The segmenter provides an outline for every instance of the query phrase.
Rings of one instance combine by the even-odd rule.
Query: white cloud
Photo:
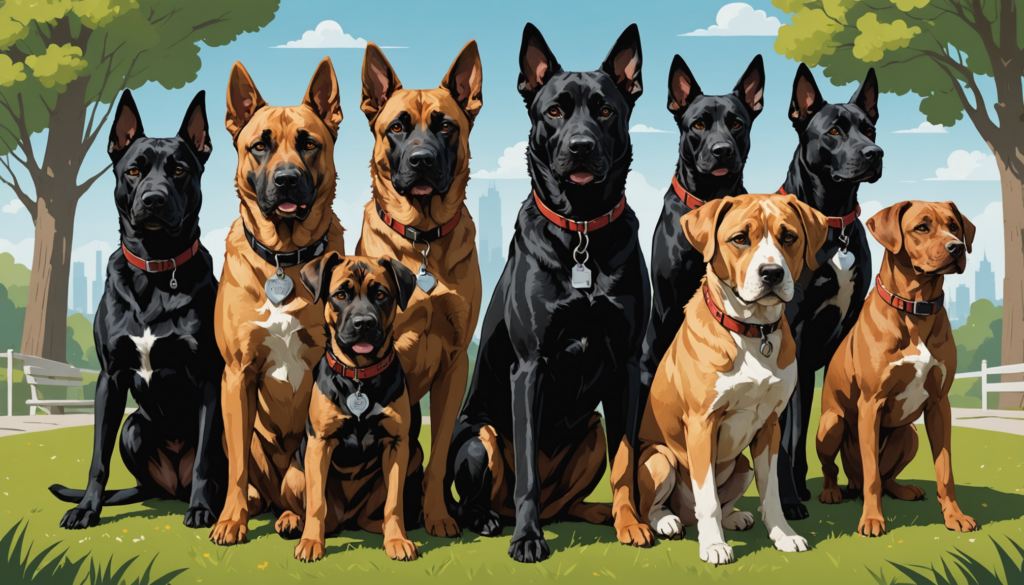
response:
[[[936,177],[924,179],[930,181],[942,180],[973,181],[999,181],[999,176],[995,156],[978,151],[957,150],[950,154],[947,160],[947,167],[936,169]]]
[[[24,206],[19,199],[15,198],[8,203],[2,207],[2,212],[8,214],[17,214],[20,210],[24,209]]]
[[[717,13],[716,20],[717,24],[704,29],[699,29],[677,36],[777,36],[781,23],[777,18],[767,16],[765,11],[757,10],[745,3],[731,3],[722,7]]]
[[[923,134],[944,133],[948,133],[945,126],[932,124],[925,121],[915,128],[895,131],[892,133],[919,133]]]
[[[528,143],[523,141],[505,149],[503,154],[498,160],[498,169],[493,171],[482,170],[472,174],[471,177],[477,179],[529,179],[527,171],[526,154]]]
[[[629,131],[633,133],[668,133],[668,131],[658,129],[642,124],[635,124]]]
[[[651,258],[651,248],[654,230],[662,211],[666,189],[650,185],[644,175],[632,169],[627,176],[626,189],[627,202],[637,216],[639,223],[639,241],[646,262],[649,266]]]
[[[16,262],[31,268],[34,251],[34,238],[27,238],[17,242],[11,242],[5,239],[0,239],[0,253],[6,252],[11,254],[14,258]]]
[[[317,49],[332,48],[363,49],[367,44],[366,39],[354,37],[344,32],[338,22],[331,20],[324,20],[318,24],[314,30],[308,30],[304,32],[301,39],[287,42],[283,45],[278,45],[272,48],[313,48]],[[408,47],[384,46],[380,48],[393,49],[399,49]]]

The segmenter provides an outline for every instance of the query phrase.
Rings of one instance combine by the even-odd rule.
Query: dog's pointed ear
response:
[[[362,86],[361,109],[371,124],[395,91],[402,89],[402,85],[393,68],[381,50],[373,42],[368,42],[365,50],[362,72]]]
[[[858,106],[866,113],[872,124],[876,123],[879,117],[878,106],[879,89],[877,79],[874,68],[870,68],[864,80],[853,95],[849,103]]]
[[[721,199],[715,199],[706,203],[695,210],[683,215],[680,221],[684,234],[694,249],[703,254],[704,262],[708,263],[713,260],[717,245],[716,235],[718,228],[725,214],[733,205],[733,197],[728,197]]]
[[[341,255],[336,251],[331,251],[305,264],[300,271],[300,280],[313,299],[314,304],[325,298],[327,294],[327,290],[330,285],[331,273],[334,267],[341,263]]]
[[[677,53],[674,57],[670,67],[668,86],[669,86],[667,109],[678,119],[698,96],[702,95],[702,91],[694,76],[683,59]]]
[[[795,195],[784,195],[785,202],[798,214],[805,234],[805,264],[813,272],[819,268],[816,258],[816,254],[824,244],[827,238],[828,230],[828,217],[801,201]]]
[[[905,201],[883,209],[867,220],[866,226],[876,240],[891,253],[897,254],[903,249],[903,240],[902,219],[907,209],[913,204],[909,201]]]
[[[332,137],[336,142],[339,125],[343,120],[343,115],[340,104],[340,95],[336,76],[330,57],[325,57],[319,64],[311,80],[303,100],[303,105],[309,108],[317,114],[329,129]]]
[[[972,248],[976,233],[976,228],[974,224],[959,211],[955,203],[951,201],[946,203],[950,208],[960,224],[963,235],[962,240],[966,247],[967,253],[972,253]]]
[[[793,91],[789,114],[790,118],[794,125],[804,124],[826,104],[817,86],[812,73],[806,65],[801,63],[798,68],[793,87]]]
[[[201,90],[195,96],[188,108],[179,131],[178,136],[188,144],[190,148],[204,166],[212,153],[212,145],[210,137],[209,128],[205,105],[205,90]]]
[[[476,41],[472,39],[462,50],[451,66],[440,86],[447,89],[471,122],[473,122],[483,105],[482,90],[482,66]]]
[[[764,102],[765,74],[762,56],[758,54],[751,62],[733,90],[733,94],[742,101],[753,119],[763,110]]]
[[[130,90],[125,90],[119,101],[110,133],[108,147],[108,154],[115,165],[123,156],[128,146],[136,139],[144,136],[142,121]]]
[[[638,26],[634,23],[628,26],[619,37],[601,66],[601,70],[610,76],[631,107],[643,93],[642,75],[642,49]]]
[[[227,95],[226,128],[235,140],[242,129],[251,119],[257,110],[266,104],[244,66],[239,62],[235,62],[230,75]]]
[[[556,73],[560,72],[561,68],[540,32],[532,23],[527,23],[524,28],[519,60],[521,70],[518,81],[518,90],[527,102],[531,100],[534,93]]]
[[[383,257],[378,260],[378,265],[387,269],[396,283],[396,299],[399,309],[405,310],[416,288],[416,276],[411,270],[397,260],[387,257]]]

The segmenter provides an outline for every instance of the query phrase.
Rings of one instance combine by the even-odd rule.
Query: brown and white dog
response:
[[[425,262],[421,284],[395,322],[395,344],[406,375],[413,406],[430,392],[431,454],[424,479],[424,526],[431,535],[455,537],[461,530],[446,508],[443,490],[447,456],[455,423],[465,393],[469,364],[466,352],[477,324],[481,295],[481,280],[475,242],[475,227],[464,202],[469,173],[469,136],[474,120],[482,106],[482,68],[476,43],[471,40],[456,58],[438,88],[427,90],[405,90],[384,54],[372,42],[367,45],[363,67],[362,111],[367,115],[375,141],[371,167],[373,200],[366,205],[361,238],[356,247],[356,255],[394,258],[416,273]]]
[[[790,528],[781,509],[775,468],[780,439],[779,415],[794,389],[796,376],[795,345],[783,311],[805,266],[816,269],[815,254],[826,239],[827,218],[791,195],[747,195],[710,201],[681,219],[683,232],[708,263],[704,284],[685,307],[685,319],[655,374],[640,433],[641,448],[638,471],[640,514],[633,508],[631,454],[620,448],[613,470],[615,524],[619,541],[638,546],[650,545],[653,531],[667,538],[681,538],[685,525],[697,525],[701,560],[718,565],[734,562],[733,550],[726,542],[723,529],[746,530],[754,525],[752,513],[732,509],[755,477],[761,501],[762,518],[777,549],[788,552],[809,550],[806,540]],[[750,446],[754,470],[741,452]]]
[[[282,512],[275,527],[280,534],[297,537],[302,528],[302,512],[303,474],[294,457],[303,438],[313,383],[312,368],[324,354],[327,341],[323,312],[299,282],[302,265],[333,250],[344,254],[343,228],[332,210],[336,180],[333,149],[342,115],[336,77],[329,57],[318,65],[301,105],[290,107],[267,106],[244,67],[236,61],[228,85],[226,126],[233,137],[239,157],[236,178],[241,217],[235,221],[227,238],[225,261],[216,303],[215,324],[217,343],[226,362],[221,395],[229,476],[225,506],[210,535],[215,543],[227,545],[245,542],[249,517],[271,508]],[[264,286],[276,274],[278,265],[293,289],[276,303]]]
[[[887,250],[874,289],[870,292],[858,321],[840,346],[828,368],[822,395],[822,412],[817,435],[817,452],[823,468],[824,479],[819,501],[831,505],[844,499],[837,485],[836,454],[841,453],[851,495],[863,492],[864,504],[858,531],[862,536],[879,536],[887,532],[881,502],[883,493],[900,500],[921,500],[925,492],[917,486],[896,483],[897,474],[914,458],[919,444],[914,422],[923,413],[937,477],[937,490],[946,528],[961,532],[977,530],[977,521],[961,512],[956,500],[950,450],[951,410],[948,395],[957,365],[956,347],[943,301],[944,274],[963,274],[975,234],[975,226],[959,212],[955,204],[906,201],[882,210],[867,221],[867,228]]]

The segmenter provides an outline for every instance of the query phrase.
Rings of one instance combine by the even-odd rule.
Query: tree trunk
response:
[[[1003,285],[1002,349],[1001,354],[1002,364],[1007,365],[1024,363],[1024,189],[1021,178],[1017,177],[1010,167],[1002,162],[1004,158],[996,151],[1001,180],[1003,208],[1005,264],[1005,274]],[[999,408],[1020,408],[1024,403],[1024,394],[1016,393],[999,394]],[[1001,381],[1021,380],[1021,376],[1004,376]]]

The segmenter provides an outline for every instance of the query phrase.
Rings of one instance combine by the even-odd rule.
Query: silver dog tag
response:
[[[760,349],[761,354],[766,358],[770,357],[773,352],[773,344],[769,341],[767,339],[763,339]]]
[[[573,288],[580,289],[588,289],[592,287],[591,276],[591,270],[582,264],[576,264],[571,270],[571,284]]]
[[[357,392],[348,396],[346,400],[347,406],[351,413],[357,418],[359,418],[363,412],[367,410],[369,406],[369,400],[367,396],[361,392],[357,391]]]
[[[290,277],[289,278],[279,267],[275,275],[267,279],[265,286],[265,293],[267,297],[274,305],[278,305],[290,295],[294,288],[294,284]]]
[[[832,259],[833,264],[842,271],[848,271],[853,267],[855,260],[855,256],[852,252],[844,251],[840,249]]]
[[[416,276],[417,286],[426,293],[429,295],[436,286],[436,278],[425,270],[425,266],[421,266]]]

